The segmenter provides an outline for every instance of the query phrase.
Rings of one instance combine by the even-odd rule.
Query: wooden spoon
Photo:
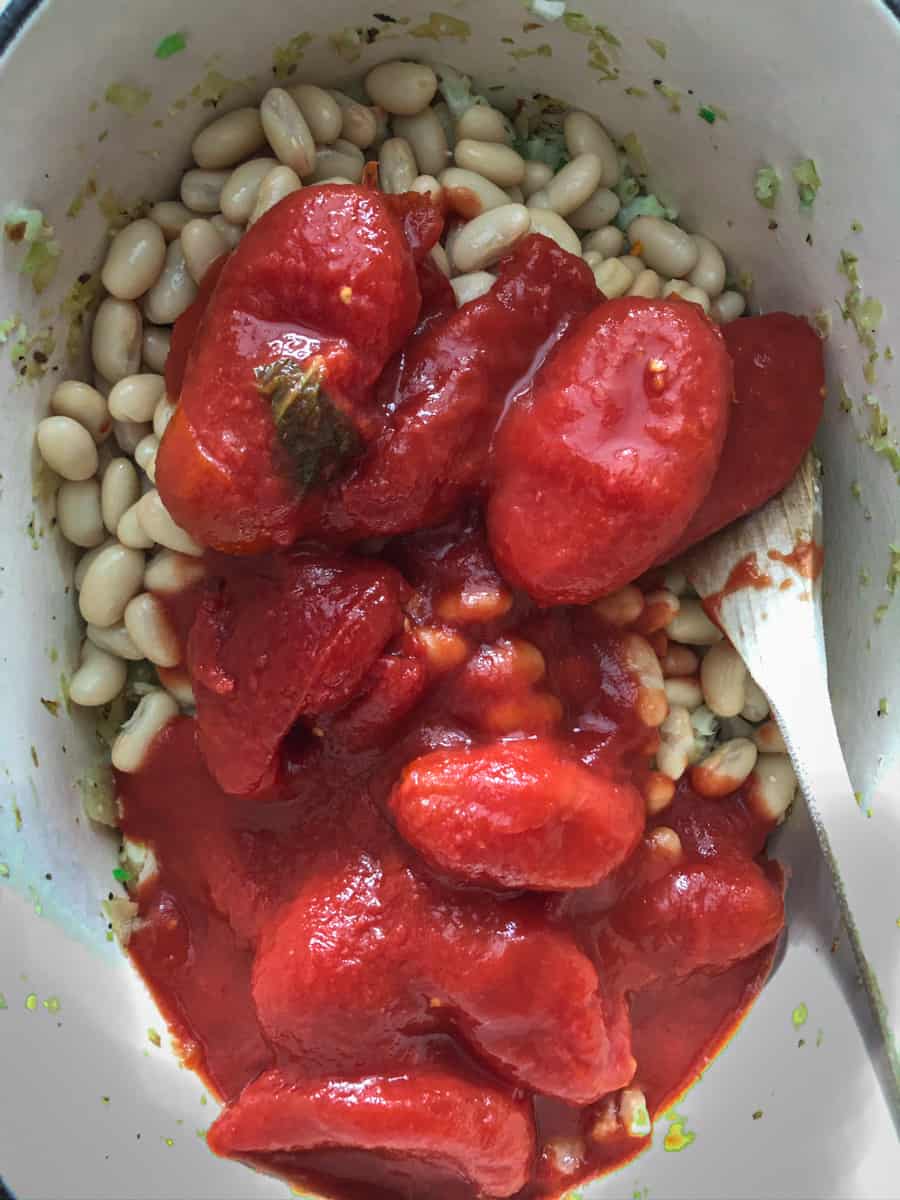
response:
[[[841,914],[879,1036],[863,1038],[873,1044],[873,1062],[895,1123],[900,1133],[900,1060],[892,1023],[900,1017],[900,972],[893,968],[897,951],[872,926],[872,882],[859,841],[860,816],[840,746],[829,696],[821,601],[822,511],[818,464],[810,453],[785,491],[762,508],[689,551],[684,561],[687,574],[711,617],[719,624],[766,695],[788,750],[833,882]]]

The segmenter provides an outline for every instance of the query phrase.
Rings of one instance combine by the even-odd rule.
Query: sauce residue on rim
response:
[[[824,548],[813,539],[804,539],[796,542],[792,550],[786,554],[773,549],[768,550],[768,559],[783,563],[803,577],[814,581],[818,579],[821,574],[824,563]]]

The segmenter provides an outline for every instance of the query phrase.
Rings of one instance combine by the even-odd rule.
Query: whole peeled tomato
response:
[[[583,603],[615,591],[639,575],[677,541],[710,488],[726,434],[733,391],[732,366],[722,336],[697,306],[680,300],[669,302],[627,297],[601,304],[572,329],[536,375],[531,389],[512,406],[498,432],[495,447],[495,481],[488,509],[488,533],[493,554],[503,574],[543,604]]]

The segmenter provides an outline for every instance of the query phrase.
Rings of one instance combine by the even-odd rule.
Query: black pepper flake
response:
[[[396,23],[397,19],[391,15],[377,12],[373,13],[373,18],[384,23]]]
[[[78,283],[85,284],[91,279],[91,274],[84,272],[78,276]]]
[[[367,44],[371,44],[375,42],[379,36],[380,30],[376,27],[369,27],[364,30],[364,36]]]
[[[652,81],[653,87],[657,87],[661,86],[663,82],[661,78],[654,78]]]
[[[778,229],[778,223],[775,219],[770,219],[768,223],[768,228],[771,232]]]
[[[813,246],[813,238],[811,233],[808,233],[805,238],[806,245]]]
[[[48,360],[48,356],[42,350],[34,350],[33,355],[34,361],[39,364],[45,364]]]

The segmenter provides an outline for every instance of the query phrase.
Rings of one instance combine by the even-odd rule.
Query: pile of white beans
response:
[[[63,535],[84,553],[74,573],[80,611],[86,626],[80,666],[71,680],[71,700],[84,707],[104,707],[123,691],[129,662],[150,661],[161,683],[147,692],[112,747],[112,761],[119,770],[136,771],[156,733],[193,700],[178,641],[159,596],[178,592],[203,577],[201,548],[173,521],[154,486],[156,451],[174,408],[162,379],[174,323],[191,304],[211,263],[238,243],[244,231],[287,194],[321,182],[358,183],[368,161],[377,161],[380,188],[389,194],[416,191],[444,197],[456,216],[432,257],[452,285],[459,305],[487,292],[496,280],[490,269],[528,232],[542,233],[587,262],[606,297],[680,295],[723,323],[742,315],[745,298],[725,289],[724,257],[712,242],[657,217],[637,216],[625,235],[612,223],[619,210],[620,161],[615,144],[595,117],[573,110],[562,124],[570,161],[555,173],[543,162],[527,161],[513,148],[510,122],[499,110],[479,101],[454,121],[438,94],[438,77],[430,65],[393,61],[374,67],[362,81],[369,105],[336,90],[305,84],[268,90],[259,106],[241,108],[214,119],[192,142],[194,165],[182,175],[179,199],[161,200],[113,237],[101,275],[105,292],[92,329],[93,386],[71,380],[58,386],[36,438],[45,462],[61,479],[55,512]],[[690,705],[674,699],[663,729],[660,770],[676,778]],[[740,738],[743,763],[757,744]]]

